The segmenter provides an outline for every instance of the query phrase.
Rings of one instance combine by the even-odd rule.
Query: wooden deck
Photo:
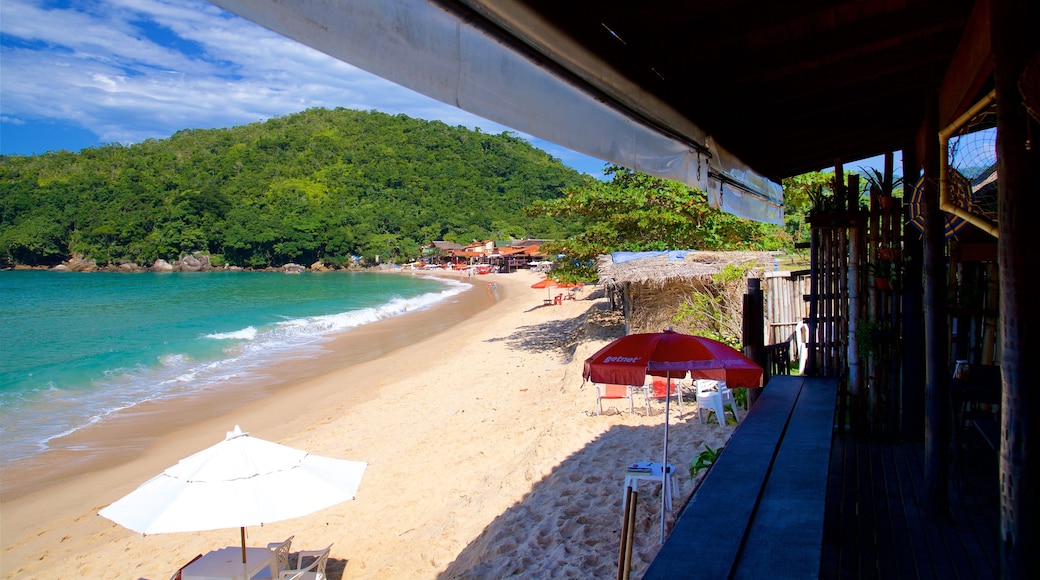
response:
[[[871,442],[836,434],[832,448],[831,466],[820,578],[852,578],[969,579],[998,577],[998,537],[999,503],[996,452],[977,442],[965,441],[954,465],[955,478],[950,487],[950,515],[945,518],[927,518],[924,507],[923,444]]]
[[[647,579],[706,578],[810,578],[817,575],[819,568],[837,386],[837,380],[775,375],[730,439],[693,497],[681,512],[669,537],[642,578]]]
[[[997,454],[972,427],[958,434],[958,451],[952,470],[949,518],[927,518],[924,511],[923,444],[867,441],[833,431],[837,380],[775,375],[737,430],[693,497],[682,510],[669,537],[644,575],[644,579],[707,578],[786,578],[967,579],[999,577]]]

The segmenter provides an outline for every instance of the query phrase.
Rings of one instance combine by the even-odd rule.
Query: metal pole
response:
[[[668,463],[668,447],[670,415],[669,411],[669,407],[671,392],[671,384],[670,370],[666,374],[666,399],[664,441],[663,460],[662,466],[661,511],[660,539],[662,546],[665,538],[666,503],[668,498],[666,494],[668,492],[667,485],[667,475],[666,471]]]

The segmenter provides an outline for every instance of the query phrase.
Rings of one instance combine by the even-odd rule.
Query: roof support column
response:
[[[952,419],[948,375],[950,371],[948,351],[947,295],[944,215],[939,206],[938,178],[939,164],[937,100],[932,98],[925,122],[925,159],[924,208],[925,228],[923,238],[923,264],[925,367],[925,510],[930,517],[938,518],[947,516],[949,495],[948,484],[949,451]]]
[[[1040,497],[1035,493],[1040,481],[1038,456],[1040,439],[1030,442],[1040,425],[1040,366],[1036,361],[1036,329],[1040,327],[1040,311],[1035,304],[1040,275],[1035,256],[1036,224],[1040,211],[1040,124],[1028,114],[1018,82],[1030,59],[1040,52],[1040,35],[1036,35],[1036,25],[1040,20],[1040,6],[1033,0],[992,0],[992,39],[995,62],[994,75],[997,97],[997,152],[999,180],[999,239],[1000,299],[1003,352],[1001,362],[1003,388],[1000,463],[1000,483],[1001,505],[1000,544],[1002,577],[1014,579],[1032,577],[1040,567]]]
[[[921,236],[907,234],[903,239],[905,276],[902,296],[903,304],[903,322],[901,399],[903,404],[902,418],[902,430],[907,440],[924,441],[924,398],[925,370],[921,363],[925,357],[923,315],[922,257],[923,251]],[[912,191],[920,176],[920,163],[917,156],[917,148],[911,140],[903,149],[903,160],[904,192]],[[904,223],[904,232],[913,232],[914,226]],[[904,193],[904,199],[908,199],[908,194]]]

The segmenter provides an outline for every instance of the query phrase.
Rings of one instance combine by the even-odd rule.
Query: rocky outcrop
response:
[[[171,272],[175,269],[170,263],[163,259],[157,259],[151,266],[150,270],[154,272]]]
[[[195,253],[197,254],[186,255],[181,257],[174,266],[174,270],[183,272],[208,271],[213,269],[209,255]]]
[[[327,271],[329,270],[322,261],[318,261],[313,263],[309,268],[313,271]]]
[[[178,262],[177,270],[184,272],[198,271],[202,269],[201,261],[193,255],[188,255],[182,257]]]
[[[75,272],[89,272],[98,271],[98,267],[95,261],[91,259],[86,259],[80,256],[75,255],[63,263],[67,268],[69,270]]]
[[[301,273],[306,270],[306,267],[293,263],[289,263],[282,266],[281,271],[282,271],[288,274],[297,274]]]

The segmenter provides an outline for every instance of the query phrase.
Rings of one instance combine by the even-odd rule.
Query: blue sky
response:
[[[382,79],[281,36],[201,0],[1,0],[0,5],[0,153],[29,155],[64,149],[74,152],[86,147],[165,138],[182,129],[238,126],[317,107],[375,110],[479,129],[494,134],[509,130],[579,171],[602,178],[603,162],[542,140],[534,139]]]
[[[0,5],[0,153],[28,155],[63,149],[71,151],[112,143],[135,143],[151,138],[164,139],[178,130],[237,126],[316,107],[375,110],[464,126],[496,134],[510,129],[406,89],[288,39],[201,0],[1,0]],[[602,178],[603,162],[544,141],[516,133],[582,173]]]

